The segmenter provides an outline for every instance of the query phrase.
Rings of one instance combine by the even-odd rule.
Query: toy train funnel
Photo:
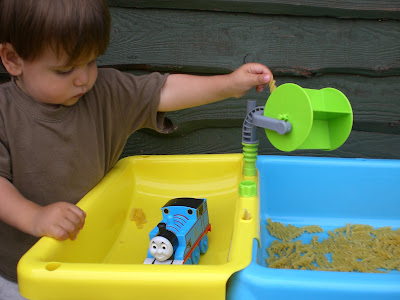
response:
[[[273,146],[282,151],[293,151],[297,149],[317,149],[330,151],[338,148],[346,141],[351,131],[353,122],[353,115],[351,106],[345,95],[337,89],[331,88],[325,88],[320,90],[306,89],[291,83],[280,85],[271,95],[264,107],[255,107],[255,100],[249,100],[247,106],[247,114],[243,126],[242,140],[245,161],[244,174],[250,176],[256,175],[254,163],[256,159],[258,142],[255,135],[257,127],[265,128],[266,135]]]

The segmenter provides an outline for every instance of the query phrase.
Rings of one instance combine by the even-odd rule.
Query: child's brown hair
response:
[[[64,50],[69,58],[69,63],[77,62],[81,59],[89,58],[93,54],[97,56],[103,54],[108,46],[110,34],[110,16],[107,6],[103,0],[0,0],[0,43],[10,43],[21,58],[28,60],[33,60],[41,55],[46,48],[51,47],[59,56]]]

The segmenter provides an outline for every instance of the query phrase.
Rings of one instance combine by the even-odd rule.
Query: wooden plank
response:
[[[334,87],[344,92],[352,104],[354,116],[353,130],[347,142],[337,150],[329,152],[313,150],[299,150],[292,153],[283,153],[273,147],[266,138],[262,129],[257,129],[257,136],[260,141],[259,154],[275,154],[350,157],[387,158],[400,159],[400,116],[400,77],[391,77],[373,78],[366,76],[338,75],[329,74],[308,79],[296,77],[276,77],[278,85],[288,82],[296,83],[303,87],[317,89],[328,87]],[[150,130],[141,130],[131,136],[124,151],[123,156],[143,154],[181,154],[204,153],[236,153],[241,152],[241,128],[246,111],[245,97],[241,99],[229,99],[225,101],[170,113],[168,115],[178,126],[178,131],[168,135],[162,135]],[[256,99],[258,105],[264,105],[270,93],[266,92],[259,93],[250,92],[246,98]]]
[[[99,58],[100,65],[118,66],[130,69],[165,70],[170,72],[207,73],[226,73],[235,69],[245,62],[255,61],[265,63],[278,75],[310,76],[320,73],[348,73],[380,76],[400,74],[400,22],[393,20],[382,21],[372,20],[341,20],[329,18],[311,18],[224,13],[197,11],[131,9],[111,8],[113,22],[111,44],[106,54]]]
[[[152,135],[144,131],[139,131],[133,134],[129,139],[121,157],[136,155],[155,155],[178,154],[202,154],[225,153],[242,153],[241,136],[241,132],[240,128],[221,128],[217,129],[205,128],[207,129],[197,130],[186,136],[174,137],[167,135],[161,137]],[[291,152],[282,152],[274,148],[269,142],[266,137],[259,134],[260,145],[258,154],[273,155],[293,155],[316,156],[367,158],[400,159],[400,135],[385,134],[379,133],[368,133],[357,131],[352,131],[348,139],[339,149],[332,151],[308,150],[298,150]]]
[[[343,92],[349,100],[352,106],[355,125],[357,129],[371,132],[383,132],[396,134],[400,134],[400,76],[394,76],[373,78],[375,77],[333,74],[329,74],[322,76],[317,76],[309,79],[298,77],[275,77],[278,86],[285,83],[295,83],[305,88],[316,89],[321,89],[327,87],[333,87]],[[197,130],[205,126],[222,127],[227,127],[222,125],[229,120],[229,126],[234,122],[235,126],[241,126],[246,112],[246,104],[244,99],[257,99],[257,105],[264,106],[269,96],[269,91],[267,90],[261,93],[253,91],[249,92],[243,99],[230,99],[220,102],[199,107],[173,112],[168,114],[173,121],[180,126],[185,126],[185,132]],[[205,122],[200,122],[203,120],[209,120]]]
[[[269,66],[278,75],[310,76],[321,73],[345,73],[383,76],[400,74],[400,22],[393,20],[384,21],[353,19],[349,20],[329,18],[274,16],[209,12],[198,11],[132,9],[111,8],[113,22],[111,44],[106,54],[99,58],[101,65],[118,65],[138,69],[174,71],[193,73],[228,73],[246,62],[261,62]]]
[[[150,8],[164,8],[219,11],[228,12],[241,12],[263,14],[279,14],[292,15],[315,16],[325,16],[345,18],[387,18],[400,19],[400,5],[398,0],[384,0],[380,1],[372,0],[364,0],[360,1],[348,0],[253,0],[200,0],[192,1],[170,0],[107,0],[108,4],[113,7]]]

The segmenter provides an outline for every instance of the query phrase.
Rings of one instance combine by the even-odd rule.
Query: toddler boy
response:
[[[16,267],[21,256],[42,236],[49,236],[60,240],[75,239],[85,222],[85,212],[75,205],[85,194],[97,184],[116,163],[128,138],[134,131],[145,127],[166,133],[173,130],[172,125],[164,116],[164,112],[202,105],[232,97],[241,97],[254,86],[260,92],[272,78],[271,70],[260,64],[246,64],[230,74],[217,76],[194,76],[181,74],[165,75],[154,73],[144,76],[135,76],[112,69],[97,69],[96,58],[104,53],[109,43],[110,29],[110,14],[103,0],[0,0],[0,54],[3,65],[12,77],[11,81],[0,86],[0,299],[22,299],[18,293]]]

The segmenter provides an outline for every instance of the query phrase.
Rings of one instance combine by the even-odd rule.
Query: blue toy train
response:
[[[200,258],[200,254],[206,253],[208,249],[208,239],[207,232],[211,231],[211,226],[209,223],[208,209],[206,199],[190,198],[176,198],[167,202],[162,208],[162,212],[163,220],[149,233],[150,242],[147,257],[144,262],[146,264],[198,264]]]

